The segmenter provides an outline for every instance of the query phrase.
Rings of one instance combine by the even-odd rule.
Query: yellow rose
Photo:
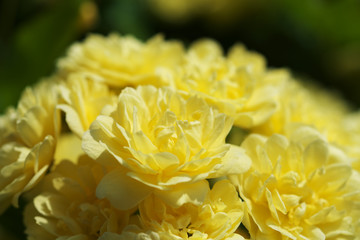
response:
[[[31,189],[40,181],[48,169],[53,159],[55,148],[56,139],[59,133],[60,127],[59,115],[55,108],[58,98],[57,85],[51,81],[46,81],[39,84],[33,88],[27,88],[24,92],[20,100],[16,111],[10,111],[7,116],[5,121],[10,128],[2,140],[3,142],[0,148],[0,214],[6,209],[11,202],[16,207],[18,204],[18,198],[22,193]]]
[[[358,235],[356,227],[359,216],[358,206],[360,202],[360,197],[355,182],[360,183],[359,179],[349,163],[348,157],[340,150],[328,144],[319,133],[308,127],[300,127],[289,130],[289,138],[275,134],[268,138],[257,134],[253,134],[246,138],[242,145],[252,160],[252,165],[249,171],[243,174],[230,177],[239,190],[241,198],[245,201],[249,216],[244,218],[243,222],[253,239],[351,239]]]
[[[269,135],[276,133],[284,134],[287,128],[291,127],[292,125],[305,124],[312,126],[319,130],[327,139],[331,143],[338,146],[350,156],[349,160],[352,162],[353,167],[360,171],[360,116],[359,112],[352,112],[346,102],[333,93],[321,89],[317,86],[309,84],[303,84],[294,80],[286,82],[284,89],[279,96],[279,107],[270,119],[260,126],[251,129],[251,131],[262,134]]]
[[[82,43],[77,43],[70,47],[67,56],[59,61],[58,65],[58,69],[61,75],[66,76],[71,73],[76,72],[83,72],[92,74],[98,76],[100,80],[114,87],[135,86],[142,84],[162,85],[167,82],[160,74],[164,68],[173,68],[181,63],[183,54],[183,45],[177,42],[165,41],[161,36],[156,36],[144,43],[130,36],[120,36],[116,34],[112,34],[107,37],[99,35],[91,35]]]
[[[304,85],[294,79],[286,83],[279,96],[279,107],[270,119],[260,126],[251,130],[254,132],[267,135],[269,135],[276,133],[284,134],[288,125],[299,124],[306,124],[314,127],[320,131],[327,138],[329,142],[339,145],[345,150],[350,148],[354,149],[358,148],[358,141],[351,141],[351,137],[355,140],[350,124],[353,126],[350,119],[346,120],[350,112],[349,108],[346,103],[342,101],[339,97],[316,86],[308,84],[309,85]]]
[[[265,60],[261,55],[247,51],[242,45],[236,45],[230,49],[228,56],[224,56],[222,49],[219,44],[211,40],[204,40],[193,43],[186,52],[180,43],[163,40],[160,36],[156,36],[145,43],[131,37],[123,37],[113,34],[107,37],[96,35],[91,35],[82,43],[75,44],[69,49],[68,56],[60,60],[58,66],[60,75],[66,78],[72,73],[85,73],[92,76],[95,80],[102,81],[112,87],[136,86],[147,84],[158,86],[170,86],[202,97],[210,104],[215,106],[222,112],[234,118],[234,125],[244,128],[250,128],[261,124],[271,116],[278,105],[276,96],[283,84],[289,78],[289,74],[283,70],[267,70]]]
[[[42,239],[40,240],[55,239],[73,239],[82,240],[97,239],[106,232],[120,233],[128,223],[131,212],[114,209],[108,201],[98,199],[95,195],[96,187],[103,176],[105,172],[103,167],[86,156],[79,157],[78,164],[68,161],[62,161],[56,167],[54,171],[45,177],[40,189],[36,189],[40,194],[34,198],[33,202],[26,207],[25,212],[24,220],[26,227],[26,232],[29,240]]]
[[[185,204],[178,208],[174,208],[168,205],[153,195],[143,201],[139,206],[140,220],[145,228],[156,232],[161,236],[162,233],[170,233],[171,239],[244,239],[235,232],[242,220],[244,213],[244,209],[243,202],[239,199],[235,188],[227,180],[223,180],[216,183],[206,197],[202,205],[198,206],[190,203]]]
[[[224,56],[221,47],[215,42],[211,40],[203,40],[195,43],[191,46],[186,54],[185,63],[173,71],[173,75],[170,75],[172,80],[172,85],[176,88],[202,97],[210,104],[215,106],[222,112],[234,118],[234,125],[244,128],[250,128],[260,124],[267,120],[273,113],[277,106],[277,100],[276,96],[283,84],[289,78],[289,74],[283,70],[267,70],[264,58],[261,55],[247,51],[242,45],[236,45],[230,49],[228,56]]]
[[[38,83],[35,87],[31,88],[30,87],[26,88],[20,99],[16,110],[17,114],[16,130],[17,130],[22,142],[28,146],[31,147],[44,139],[47,135],[51,135],[56,138],[59,134],[60,130],[60,115],[55,107],[59,100],[59,89],[57,80],[51,78]]]
[[[152,195],[145,199],[139,206],[139,222],[135,225],[130,225],[125,228],[121,234],[107,233],[102,236],[99,240],[106,240],[145,239],[153,240],[157,239],[166,240],[183,239],[204,240],[208,239],[219,240],[243,240],[244,238],[235,232],[240,224],[244,215],[244,204],[239,198],[234,186],[227,180],[223,180],[214,184],[214,186],[208,193],[203,203],[199,206],[191,203],[187,203],[177,208],[168,205],[156,196]]]
[[[0,147],[7,142],[16,141],[19,139],[18,133],[16,131],[16,126],[17,114],[15,109],[11,107],[9,108],[8,108],[5,114],[0,116]]]
[[[83,141],[83,148],[88,155],[106,165],[110,165],[114,170],[104,177],[97,189],[98,198],[107,197],[114,206],[123,209],[133,207],[151,193],[154,193],[170,204],[179,206],[186,202],[201,203],[206,195],[207,191],[207,178],[218,177],[231,172],[245,172],[249,167],[250,161],[240,148],[225,144],[225,138],[232,126],[232,119],[206,104],[204,100],[195,96],[185,98],[170,88],[157,88],[150,86],[143,86],[136,89],[130,88],[125,88],[119,96],[117,108],[108,116],[104,115],[99,116],[90,127],[89,131],[84,134]]]
[[[104,107],[108,104],[112,104],[116,102],[116,96],[109,90],[108,86],[103,83],[94,81],[93,77],[83,74],[71,74],[61,86],[60,89],[61,96],[65,103],[57,106],[60,109],[65,112],[66,117],[66,121],[71,131],[78,135],[81,138],[84,132],[88,129],[90,125],[101,112]]]

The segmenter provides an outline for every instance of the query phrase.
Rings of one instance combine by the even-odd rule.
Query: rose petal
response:
[[[153,191],[153,188],[149,187],[146,185],[127,176],[125,172],[120,169],[116,169],[105,175],[99,184],[96,190],[96,194],[99,199],[107,198],[115,208],[122,210],[127,210],[134,207],[148,195]]]

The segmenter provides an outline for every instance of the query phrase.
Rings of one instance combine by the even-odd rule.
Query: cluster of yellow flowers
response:
[[[179,41],[166,41],[160,36],[156,36],[144,43],[132,37],[113,34],[107,37],[92,34],[84,42],[71,45],[67,55],[59,61],[56,74],[25,90],[16,108],[10,108],[0,118],[0,214],[11,205],[18,207],[19,196],[28,202],[24,212],[25,231],[29,240],[56,240],[194,239],[360,239],[360,113],[352,112],[339,98],[314,86],[302,85],[285,70],[267,68],[263,56],[247,50],[241,45],[235,45],[225,54],[217,42],[207,39],[198,41],[186,48]]]

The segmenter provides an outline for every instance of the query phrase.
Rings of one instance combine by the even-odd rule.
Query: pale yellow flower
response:
[[[55,77],[43,81],[39,83],[34,87],[30,88],[31,87],[26,88],[20,99],[16,110],[17,112],[17,117],[16,128],[23,143],[30,147],[34,146],[45,138],[46,136],[51,135],[56,138],[59,134],[60,130],[60,115],[55,107],[59,100],[58,83]]]
[[[17,114],[15,109],[11,107],[7,109],[5,114],[0,116],[0,146],[8,142],[17,141],[19,140],[18,132],[17,134],[16,130],[16,126]]]
[[[230,49],[228,55],[224,56],[223,51],[219,44],[211,40],[205,40],[194,42],[186,52],[180,43],[172,41],[164,41],[161,36],[156,36],[144,43],[134,38],[112,34],[107,37],[96,35],[91,35],[82,43],[77,43],[69,49],[68,56],[60,60],[58,66],[59,74],[66,78],[72,73],[86,73],[98,81],[102,81],[112,87],[136,86],[147,84],[158,86],[170,86],[202,97],[210,104],[215,105],[219,110],[235,119],[234,123],[238,126],[248,128],[261,124],[271,116],[278,105],[276,96],[283,84],[289,78],[289,74],[283,70],[267,70],[265,59],[259,54],[248,51],[241,45],[236,45]]]
[[[204,201],[201,205],[195,205],[191,203],[187,203],[177,208],[170,206],[154,195],[148,197],[139,205],[139,220],[138,225],[130,225],[124,229],[121,234],[106,233],[102,236],[101,240],[149,239],[153,240],[157,239],[166,240],[182,239],[203,240],[209,239],[216,240],[241,240],[245,238],[235,232],[240,224],[244,215],[244,204],[239,198],[234,186],[226,179],[216,183],[212,189],[208,193]]]
[[[274,112],[278,104],[276,96],[283,84],[289,78],[289,74],[283,70],[267,70],[265,60],[261,55],[247,51],[242,45],[236,45],[231,48],[227,57],[223,55],[223,52],[219,44],[211,40],[202,40],[193,44],[186,53],[186,62],[173,71],[171,77],[173,86],[178,89],[194,94],[198,95],[205,99],[209,104],[214,105],[222,112],[234,118],[234,125],[244,128],[249,128],[260,124],[267,120]]]
[[[48,169],[53,159],[55,148],[56,139],[59,133],[60,126],[59,115],[55,108],[58,99],[57,88],[56,84],[51,81],[44,81],[32,88],[27,88],[23,94],[15,111],[10,111],[4,121],[8,123],[0,128],[9,126],[8,132],[5,132],[5,137],[2,137],[2,144],[0,148],[0,213],[6,209],[11,202],[16,207],[18,204],[18,198],[22,193],[31,189],[40,181]]]
[[[152,192],[156,194],[169,203],[179,206],[186,202],[201,203],[206,195],[207,191],[207,178],[219,177],[231,172],[243,172],[249,168],[250,161],[240,148],[225,144],[225,138],[232,126],[232,119],[206,104],[204,100],[195,96],[186,98],[170,88],[157,88],[150,86],[143,86],[136,89],[130,88],[125,88],[119,96],[117,107],[109,116],[105,115],[99,116],[90,127],[89,131],[84,134],[83,143],[83,148],[88,155],[106,165],[110,165],[114,170],[104,177],[98,187],[97,193],[99,197],[107,197],[115,207],[122,209],[130,208],[134,206]]]
[[[244,218],[243,222],[253,239],[352,239],[359,234],[358,229],[359,210],[360,198],[358,187],[359,178],[354,170],[350,166],[348,158],[342,151],[327,143],[319,133],[308,127],[293,128],[289,133],[289,138],[275,134],[268,138],[255,134],[251,135],[243,142],[242,146],[252,160],[252,165],[249,171],[243,174],[230,177],[239,190],[241,198],[245,201],[249,215]]]
[[[18,205],[18,197],[24,192],[29,190],[37,184],[46,172],[51,162],[55,146],[54,140],[51,136],[47,136],[43,141],[31,148],[29,148],[19,143],[13,142],[7,143],[2,146],[0,150],[0,168],[1,172],[0,177],[0,214],[8,207],[10,203],[17,207]]]
[[[339,97],[316,86],[309,84],[305,85],[295,80],[291,80],[286,82],[285,86],[278,97],[279,97],[279,107],[272,117],[262,125],[251,130],[254,132],[262,134],[269,135],[276,133],[284,134],[288,125],[299,124],[306,124],[314,127],[320,131],[327,138],[329,142],[339,145],[345,150],[347,148],[355,147],[356,141],[350,141],[349,136],[351,134],[351,130],[347,130],[349,127],[350,120],[345,120],[350,113],[349,107]]]
[[[170,233],[171,239],[212,239],[216,240],[225,239],[244,239],[235,232],[242,220],[244,213],[244,209],[243,202],[239,199],[235,188],[226,179],[216,183],[206,197],[202,205],[198,206],[190,203],[185,204],[178,208],[173,208],[153,195],[143,201],[139,206],[140,216],[140,220],[146,229],[150,229],[156,232],[161,236],[162,233]]]
[[[270,135],[274,133],[284,134],[290,125],[305,124],[312,126],[319,130],[326,138],[331,143],[339,147],[350,156],[349,160],[357,171],[360,171],[360,114],[357,112],[352,112],[347,103],[342,100],[339,96],[331,92],[326,91],[315,85],[301,83],[292,79],[286,83],[283,91],[279,96],[279,107],[270,119],[260,126],[251,129],[251,131],[263,134]]]
[[[181,63],[183,54],[183,46],[179,42],[171,41],[164,41],[161,36],[156,36],[144,43],[130,36],[120,36],[116,34],[112,34],[107,37],[99,35],[91,35],[82,43],[77,43],[70,47],[67,56],[59,61],[58,65],[58,69],[61,75],[66,76],[71,73],[76,72],[84,72],[93,74],[99,77],[101,81],[116,87],[135,86],[142,84],[162,85],[166,83],[166,79],[162,78],[160,73],[163,68],[173,68]]]
[[[111,105],[116,102],[116,96],[109,90],[108,86],[93,79],[94,77],[79,73],[69,75],[65,83],[61,85],[60,90],[61,96],[65,103],[57,106],[60,109],[65,112],[66,121],[71,131],[78,135],[81,138],[84,132],[88,129],[90,125],[101,112],[104,107],[109,104]]]
[[[42,194],[35,197],[32,203],[27,206],[25,212],[25,218],[26,232],[29,240],[68,239],[85,240],[97,240],[103,233],[107,232],[120,233],[128,223],[130,211],[123,212],[113,208],[107,200],[100,200],[95,195],[96,186],[102,178],[105,172],[104,168],[86,156],[81,156],[77,164],[69,161],[63,161],[57,166],[53,172],[46,176],[41,186],[39,186],[40,190],[35,189]]]

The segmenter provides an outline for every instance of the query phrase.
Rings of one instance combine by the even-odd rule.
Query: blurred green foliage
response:
[[[72,42],[81,40],[90,32],[105,34],[116,32],[133,35],[144,40],[160,31],[168,38],[177,38],[188,44],[196,39],[206,37],[216,38],[226,49],[236,42],[242,42],[250,49],[259,52],[267,57],[269,67],[286,67],[302,78],[315,79],[325,86],[336,90],[357,107],[360,107],[360,94],[357,93],[360,86],[360,0],[304,0],[300,1],[286,0],[275,0],[271,1],[261,0],[240,0],[245,4],[237,4],[229,14],[235,15],[226,17],[227,21],[222,21],[219,13],[214,12],[214,15],[194,16],[180,22],[168,21],[157,14],[147,0],[1,0],[0,5],[0,112],[4,111],[8,106],[16,104],[21,92],[25,87],[51,74],[55,69],[57,59],[66,54],[66,50]],[[4,229],[12,231],[15,239],[24,239],[21,215],[11,208],[0,219],[0,237]],[[14,226],[14,222],[20,223]]]
[[[7,1],[3,2],[0,15],[2,17],[1,21],[0,58],[0,75],[1,83],[0,92],[1,98],[0,107],[2,111],[8,104],[16,104],[18,98],[21,91],[25,85],[29,85],[43,77],[47,76],[53,71],[55,62],[60,55],[64,54],[64,50],[70,43],[78,38],[81,33],[78,23],[79,14],[78,9],[85,0],[72,0],[70,1]],[[14,9],[11,14],[6,14],[9,8]]]

